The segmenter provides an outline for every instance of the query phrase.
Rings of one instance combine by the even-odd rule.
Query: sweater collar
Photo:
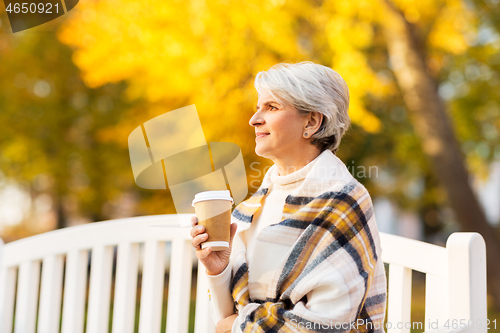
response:
[[[314,164],[324,152],[319,154],[315,159],[302,168],[291,173],[283,176],[278,175],[278,168],[274,164],[269,171],[270,175],[269,180],[274,184],[281,185],[285,185],[293,183],[304,179]]]
[[[325,150],[318,157],[316,161],[312,164],[305,177],[303,182],[297,188],[292,191],[291,195],[295,196],[316,197],[325,192],[334,190],[341,187],[347,183],[354,179],[343,162],[329,150]],[[268,171],[265,176],[259,190],[248,199],[240,203],[233,212],[233,217],[235,217],[238,223],[238,229],[241,231],[249,228],[255,213],[262,205],[263,200],[272,185],[271,179],[272,169],[276,167],[273,165]]]
[[[321,153],[318,157],[303,168],[296,171],[290,175],[282,176],[277,176],[277,169],[275,165],[270,168],[266,174],[259,189],[259,190],[268,189],[272,186],[273,182],[276,178],[273,174],[275,172],[277,177],[286,177],[290,176],[299,178],[304,172],[305,174],[304,181],[299,188],[307,187],[311,183],[316,183],[319,181],[329,182],[334,181],[348,182],[354,178],[349,172],[344,163],[328,149]]]

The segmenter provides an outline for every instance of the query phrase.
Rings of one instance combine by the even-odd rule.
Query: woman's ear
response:
[[[322,114],[318,112],[313,112],[309,113],[307,118],[307,122],[304,128],[304,132],[308,133],[307,137],[309,137],[314,134],[318,131],[322,123],[323,119],[323,114]]]

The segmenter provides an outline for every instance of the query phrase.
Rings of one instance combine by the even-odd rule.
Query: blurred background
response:
[[[337,155],[371,194],[380,231],[443,245],[453,231],[479,231],[487,241],[489,319],[500,318],[500,60],[500,0],[371,0],[349,1],[316,0],[228,1],[82,0],[71,12],[43,25],[13,35],[2,3],[0,13],[0,237],[7,242],[59,228],[130,216],[176,213],[168,190],[144,190],[135,185],[128,152],[128,135],[138,125],[158,115],[191,104],[196,104],[207,141],[225,141],[239,144],[245,158],[250,194],[256,191],[270,162],[255,155],[254,129],[248,125],[258,99],[252,82],[256,74],[279,62],[313,61],[332,68],[342,75],[350,87],[352,127],[344,137]]]

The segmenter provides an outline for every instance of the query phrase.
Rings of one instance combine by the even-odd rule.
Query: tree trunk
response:
[[[463,231],[472,231],[480,233],[485,240],[487,251],[487,268],[488,288],[495,301],[496,308],[500,311],[500,256],[500,249],[494,230],[488,223],[484,213],[470,184],[468,173],[463,155],[455,136],[451,122],[447,114],[445,105],[438,93],[438,85],[436,81],[428,72],[422,45],[417,37],[417,28],[408,22],[401,11],[393,6],[390,0],[384,0],[387,9],[384,19],[384,31],[387,42],[388,51],[395,76],[410,114],[415,130],[421,141],[424,152],[430,159],[433,167],[439,179],[446,190],[450,204]]]
[[[54,204],[57,217],[57,220],[56,229],[61,229],[67,227],[67,217],[64,210],[62,197],[63,196],[58,193],[57,194],[53,196]]]

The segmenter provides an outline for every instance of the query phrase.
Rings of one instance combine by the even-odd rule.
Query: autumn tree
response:
[[[106,128],[114,125],[130,109],[139,105],[122,100],[123,85],[105,85],[97,89],[88,88],[82,81],[78,69],[71,61],[71,50],[57,39],[54,32],[60,22],[55,22],[52,31],[28,31],[16,34],[10,33],[6,24],[0,29],[0,171],[3,177],[16,182],[21,188],[29,193],[34,204],[39,197],[48,195],[58,228],[65,227],[70,217],[99,221],[110,217],[103,206],[131,189],[135,190],[131,170],[121,166],[129,164],[127,146],[109,142],[106,136]],[[37,221],[36,216],[30,216],[28,220]]]
[[[497,235],[489,225],[483,210],[471,186],[468,172],[464,157],[456,137],[451,120],[446,110],[446,106],[438,91],[439,81],[433,76],[428,64],[427,45],[432,43],[432,34],[427,40],[423,40],[424,31],[407,19],[408,13],[415,9],[404,6],[398,7],[390,0],[386,0],[385,13],[382,24],[386,39],[388,51],[396,79],[411,115],[416,132],[420,138],[424,152],[429,158],[439,179],[447,191],[449,201],[456,214],[457,219],[462,227],[462,231],[477,231],[484,237],[488,251],[488,281],[496,300],[496,306],[500,308],[500,249]],[[451,26],[455,20],[466,19],[468,14],[457,14],[466,5],[458,1],[450,1],[445,8],[437,9],[438,19],[444,21],[444,31],[438,31],[434,34],[447,33],[452,41],[448,47],[454,52],[464,52],[465,45],[461,35],[456,32]]]

